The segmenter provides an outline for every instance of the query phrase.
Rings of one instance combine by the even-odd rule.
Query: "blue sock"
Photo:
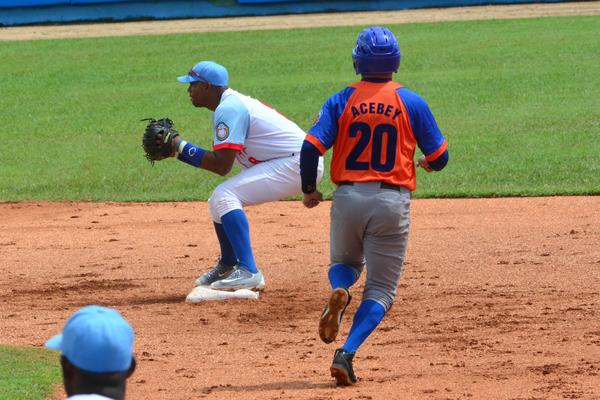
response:
[[[222,224],[214,222],[214,226],[218,239],[220,246],[221,252],[221,256],[220,261],[224,264],[228,266],[232,266],[237,264],[237,258],[225,231]]]
[[[353,353],[357,351],[358,349],[379,324],[382,320],[385,314],[385,310],[382,305],[372,300],[367,299],[361,303],[354,317],[353,324],[347,339],[343,347],[345,351]]]
[[[330,267],[328,274],[329,279],[332,289],[341,288],[349,289],[353,284],[357,281],[358,277],[355,270],[344,264],[336,264]]]
[[[257,273],[257,268],[254,259],[250,239],[249,224],[246,216],[242,209],[235,209],[221,217],[222,225],[237,258],[239,266],[253,273]]]

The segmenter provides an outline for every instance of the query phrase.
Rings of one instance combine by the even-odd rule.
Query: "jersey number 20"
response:
[[[388,124],[380,124],[375,126],[372,132],[370,126],[363,122],[355,122],[349,126],[349,135],[353,138],[360,134],[358,141],[348,156],[345,165],[347,170],[367,170],[370,168],[379,172],[386,172],[391,171],[395,164],[397,140],[397,130],[395,126]],[[370,144],[372,149],[370,162],[364,161],[358,161],[358,159],[364,151]],[[383,150],[383,142],[386,135],[387,137],[387,143],[384,163],[382,162]]]

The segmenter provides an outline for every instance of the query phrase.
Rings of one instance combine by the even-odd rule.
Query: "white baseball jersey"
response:
[[[239,150],[235,160],[244,168],[248,168],[261,162],[299,154],[306,133],[294,123],[272,108],[255,99],[229,88],[222,94],[220,102],[213,115],[214,138],[213,149],[216,150],[225,148]]]

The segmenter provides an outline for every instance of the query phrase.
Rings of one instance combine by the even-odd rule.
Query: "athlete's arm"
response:
[[[303,199],[303,205],[308,208],[312,208],[318,205],[323,199],[322,193],[316,189],[317,183],[316,184],[319,158],[321,154],[317,148],[311,143],[305,140],[301,149],[300,158],[300,171],[302,186],[302,190],[304,194]]]
[[[432,113],[424,99],[415,93],[403,88],[398,90],[398,94],[401,98],[407,109],[412,128],[419,147],[422,151],[424,155],[418,161],[418,165],[429,172],[442,170],[447,164],[449,159],[448,146],[447,142],[442,134]]]
[[[217,174],[223,176],[227,175],[231,170],[238,152],[237,150],[229,149],[222,149],[214,151],[207,151],[203,158],[200,168],[208,170]]]
[[[449,157],[449,152],[448,154],[447,148],[440,156],[430,161],[427,160],[427,156],[423,155],[418,160],[418,166],[422,168],[428,172],[439,171],[443,169],[446,165],[448,161]]]
[[[173,147],[177,150],[173,155],[178,155],[178,159],[190,165],[200,168],[208,170],[222,176],[227,175],[231,170],[238,151],[234,149],[225,148],[213,151],[209,151],[201,148],[191,143],[184,141],[180,137],[176,137],[173,141]]]
[[[338,120],[344,109],[350,96],[356,89],[348,87],[328,98],[320,111],[317,119],[309,131],[303,143],[300,156],[300,170],[302,185],[302,190],[304,194],[303,203],[306,207],[311,208],[319,204],[323,199],[322,193],[316,189],[317,172],[319,159],[328,149],[332,147],[336,139],[338,132]]]
[[[447,147],[442,154],[435,158],[428,159],[426,155],[424,155],[421,157],[424,161],[422,166],[427,165],[431,171],[427,172],[436,171],[440,171],[447,165],[449,158],[449,153]],[[421,164],[421,162],[418,163]]]
[[[319,158],[321,154],[315,145],[305,140],[302,146],[300,156],[300,171],[303,193],[308,194],[316,191],[317,174]]]

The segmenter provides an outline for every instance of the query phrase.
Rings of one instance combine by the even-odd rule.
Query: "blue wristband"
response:
[[[206,151],[203,149],[194,145],[191,143],[183,141],[180,145],[180,154],[177,158],[182,161],[192,166],[200,168],[203,157]],[[183,148],[181,148],[182,146],[183,143]]]

